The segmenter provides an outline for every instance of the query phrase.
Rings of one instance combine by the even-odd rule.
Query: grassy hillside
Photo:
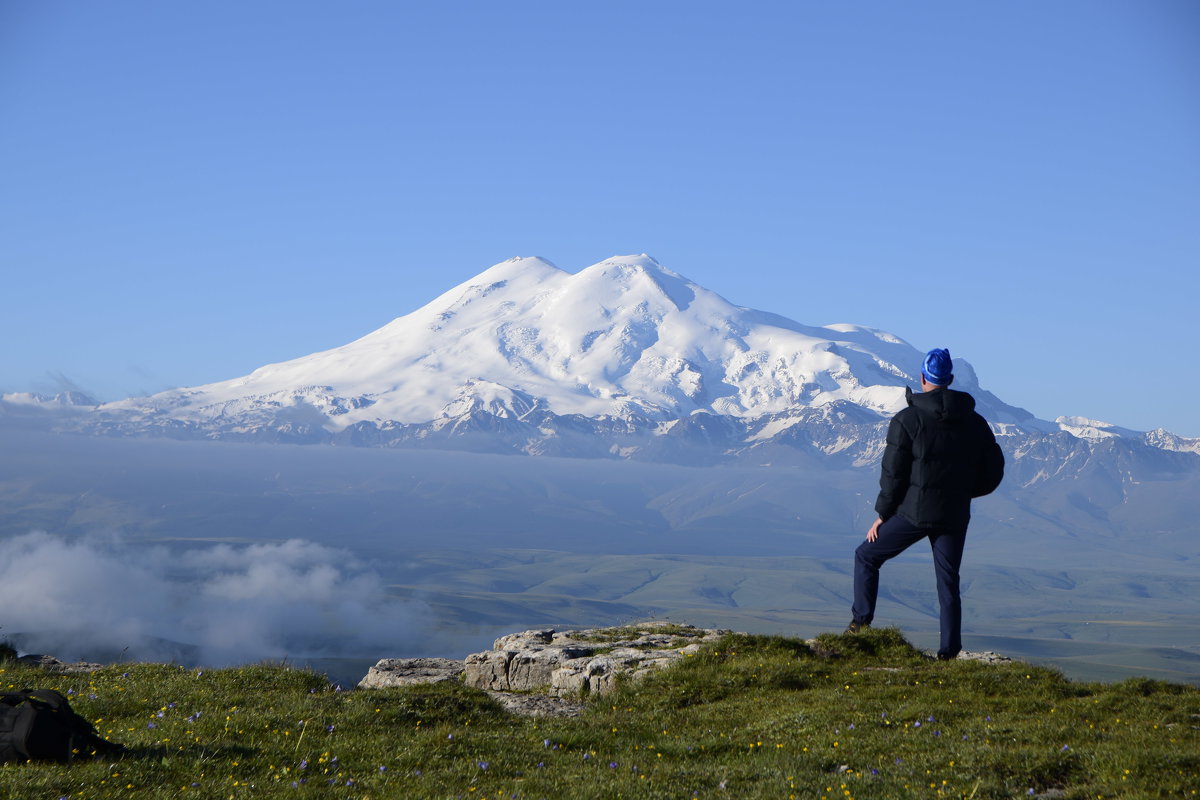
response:
[[[88,674],[55,676],[29,668],[1,664],[0,687],[57,688],[107,736],[132,748],[121,761],[79,761],[73,765],[11,764],[0,767],[0,795],[16,798],[256,798],[317,796],[343,798],[831,798],[1194,797],[1200,789],[1200,689],[1136,678],[1113,684],[1068,682],[1059,672],[1018,663],[929,662],[893,629],[851,636],[823,635],[812,645],[778,637],[732,635],[642,683],[626,686],[615,695],[592,698],[583,716],[569,720],[510,717],[482,693],[455,685],[367,691],[334,691],[316,674],[268,665],[205,672],[170,665],[130,664]]]

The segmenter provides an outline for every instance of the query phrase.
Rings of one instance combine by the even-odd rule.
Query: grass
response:
[[[592,701],[584,715],[570,720],[510,717],[483,693],[455,684],[353,692],[333,691],[319,675],[270,665],[203,671],[166,665],[132,664],[79,675],[53,675],[8,663],[0,668],[0,688],[57,688],[108,737],[132,748],[119,761],[87,760],[72,764],[11,764],[0,767],[0,797],[43,798],[487,798],[998,798],[1045,796],[1076,798],[1195,797],[1200,789],[1200,689],[1138,678],[1111,684],[1069,682],[1057,671],[1027,665],[929,661],[891,628],[851,636],[823,635],[811,645],[782,637],[731,635],[649,678]]]
[[[702,631],[689,625],[665,622],[650,623],[592,629],[585,631],[573,631],[571,637],[573,641],[593,643],[608,643],[629,642],[650,635],[671,637],[665,647],[683,646],[693,643]],[[664,645],[641,645],[646,648],[663,646]]]

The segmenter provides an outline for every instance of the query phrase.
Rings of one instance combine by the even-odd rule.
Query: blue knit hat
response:
[[[947,349],[935,348],[927,353],[922,366],[922,373],[927,383],[939,386],[947,386],[951,382],[953,366],[950,354]]]

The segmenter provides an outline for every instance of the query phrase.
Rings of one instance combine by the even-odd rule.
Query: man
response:
[[[847,632],[856,632],[870,625],[874,617],[881,565],[926,537],[932,546],[939,602],[941,639],[937,657],[943,660],[955,659],[961,650],[961,610],[959,575],[972,498],[992,493],[1003,477],[1004,457],[987,422],[975,410],[975,400],[967,393],[948,389],[953,380],[951,356],[946,348],[928,351],[922,366],[920,395],[906,389],[907,407],[896,414],[890,423],[881,467],[880,490],[875,506],[878,516],[867,533],[867,539],[856,549],[853,616]]]

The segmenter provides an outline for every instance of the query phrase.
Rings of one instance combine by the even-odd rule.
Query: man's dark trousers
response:
[[[961,650],[961,604],[959,584],[959,571],[965,542],[966,528],[958,529],[918,528],[899,514],[888,519],[880,526],[876,542],[865,541],[856,549],[853,615],[854,622],[870,624],[874,617],[879,585],[879,569],[883,564],[923,538],[929,538],[933,554],[940,610],[940,624],[941,638],[938,654],[944,658],[954,658]]]

